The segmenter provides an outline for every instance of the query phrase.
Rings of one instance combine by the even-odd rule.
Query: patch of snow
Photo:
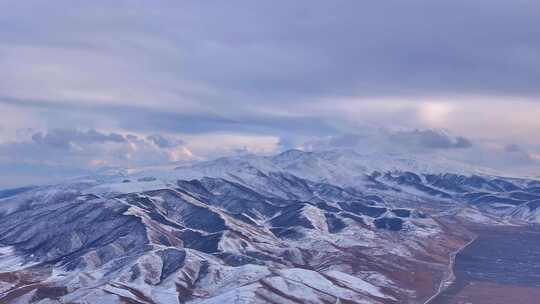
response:
[[[347,287],[362,293],[366,293],[373,296],[381,298],[395,299],[393,297],[386,295],[381,292],[379,288],[361,279],[339,271],[333,270],[325,272],[325,274],[340,282],[342,284],[347,286]]]

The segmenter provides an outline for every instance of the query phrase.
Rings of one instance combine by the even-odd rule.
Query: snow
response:
[[[207,304],[223,304],[227,303],[244,304],[248,304],[253,303],[253,299],[256,298],[256,291],[262,287],[260,284],[256,283],[240,287],[235,289],[205,300],[195,300],[188,303]]]
[[[18,256],[16,252],[14,247],[10,246],[6,246],[4,247],[0,247],[0,268],[2,272],[14,271],[20,269],[23,265],[26,267],[32,266],[34,264],[24,264],[24,260],[22,257]]]
[[[150,181],[122,182],[102,184],[92,188],[86,190],[82,193],[89,193],[98,195],[102,196],[106,196],[112,194],[123,194],[156,190],[167,188],[170,184],[162,180],[154,180]]]
[[[361,279],[339,271],[331,270],[324,273],[350,288],[362,293],[366,293],[375,297],[393,299],[393,298],[382,293],[379,288]]]
[[[326,219],[322,210],[313,206],[309,205],[308,205],[303,208],[303,213],[306,217],[318,231],[328,232],[328,226],[326,222]]]
[[[262,190],[265,189],[264,185],[257,185],[257,173],[284,172],[306,179],[319,182],[326,182],[344,186],[348,185],[361,187],[364,182],[364,176],[373,172],[410,171],[420,173],[448,173],[473,174],[493,174],[497,173],[481,167],[476,167],[456,161],[450,160],[438,155],[422,156],[411,154],[380,153],[361,153],[351,150],[335,150],[315,152],[307,152],[296,150],[290,150],[275,156],[262,156],[252,155],[220,158],[215,160],[195,163],[178,167],[174,170],[164,169],[140,170],[128,177],[132,179],[138,179],[150,176],[169,182],[179,179],[199,179],[203,177],[215,177],[228,179],[254,186]]]
[[[210,269],[209,274],[204,277],[200,282],[200,286],[205,286],[205,291],[210,295],[214,296],[226,290],[234,289],[240,286],[251,284],[263,278],[271,275],[271,272],[267,266],[253,265],[245,265],[236,267],[226,266],[215,266]]]
[[[18,297],[10,302],[12,304],[30,304],[36,292],[36,290],[33,290],[29,292]]]
[[[320,296],[312,289],[314,288],[309,288],[300,282],[291,281],[285,278],[276,276],[264,280],[264,283],[279,291],[279,293],[284,294],[297,299],[301,299],[306,303],[320,303]]]
[[[137,297],[132,294],[132,293],[125,289],[116,287],[111,285],[108,285],[103,288],[104,291],[117,295],[136,301],[137,301]]]
[[[290,268],[277,271],[282,278],[273,278],[268,281],[274,283],[273,287],[278,289],[287,294],[292,294],[302,299],[306,299],[306,303],[311,299],[320,297],[313,291],[316,291],[342,298],[358,303],[374,303],[372,302],[364,302],[358,294],[350,290],[335,285],[321,274],[317,272],[309,270],[297,268]],[[302,288],[302,285],[309,287],[310,289]],[[285,282],[281,280],[281,279],[287,280]]]

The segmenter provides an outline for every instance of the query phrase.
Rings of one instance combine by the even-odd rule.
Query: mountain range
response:
[[[392,154],[363,154],[350,150],[335,150],[312,152],[291,150],[272,156],[242,155],[168,168],[122,170],[78,178],[54,185],[30,187],[0,191],[0,303],[353,303],[426,303],[451,276],[451,256],[472,239],[466,225],[528,225],[540,222],[540,180],[527,177],[506,176],[490,169],[475,167],[446,159]]]

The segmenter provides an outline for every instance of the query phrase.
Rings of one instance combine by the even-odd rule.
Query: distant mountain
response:
[[[394,158],[390,155],[369,156],[350,151],[307,152],[291,150],[274,156],[245,156],[226,158],[174,168],[162,168],[82,178],[58,185],[20,189],[0,192],[0,303],[410,303],[422,303],[436,292],[448,269],[448,255],[467,242],[471,237],[460,223],[471,222],[489,224],[507,223],[520,224],[540,221],[540,181],[491,175],[487,171],[441,160]]]

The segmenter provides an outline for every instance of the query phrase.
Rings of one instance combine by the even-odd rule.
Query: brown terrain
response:
[[[532,287],[518,286],[505,285],[483,282],[472,281],[458,293],[454,295],[443,303],[454,304],[466,304],[470,303],[475,304],[511,304],[515,303],[524,304],[530,303],[532,304],[540,302],[540,289]]]
[[[432,304],[508,304],[512,303],[527,304],[540,303],[540,248],[540,232],[537,227],[469,227],[478,236],[472,243],[457,254],[453,268],[455,279],[452,284],[442,291],[439,295],[427,303]]]

